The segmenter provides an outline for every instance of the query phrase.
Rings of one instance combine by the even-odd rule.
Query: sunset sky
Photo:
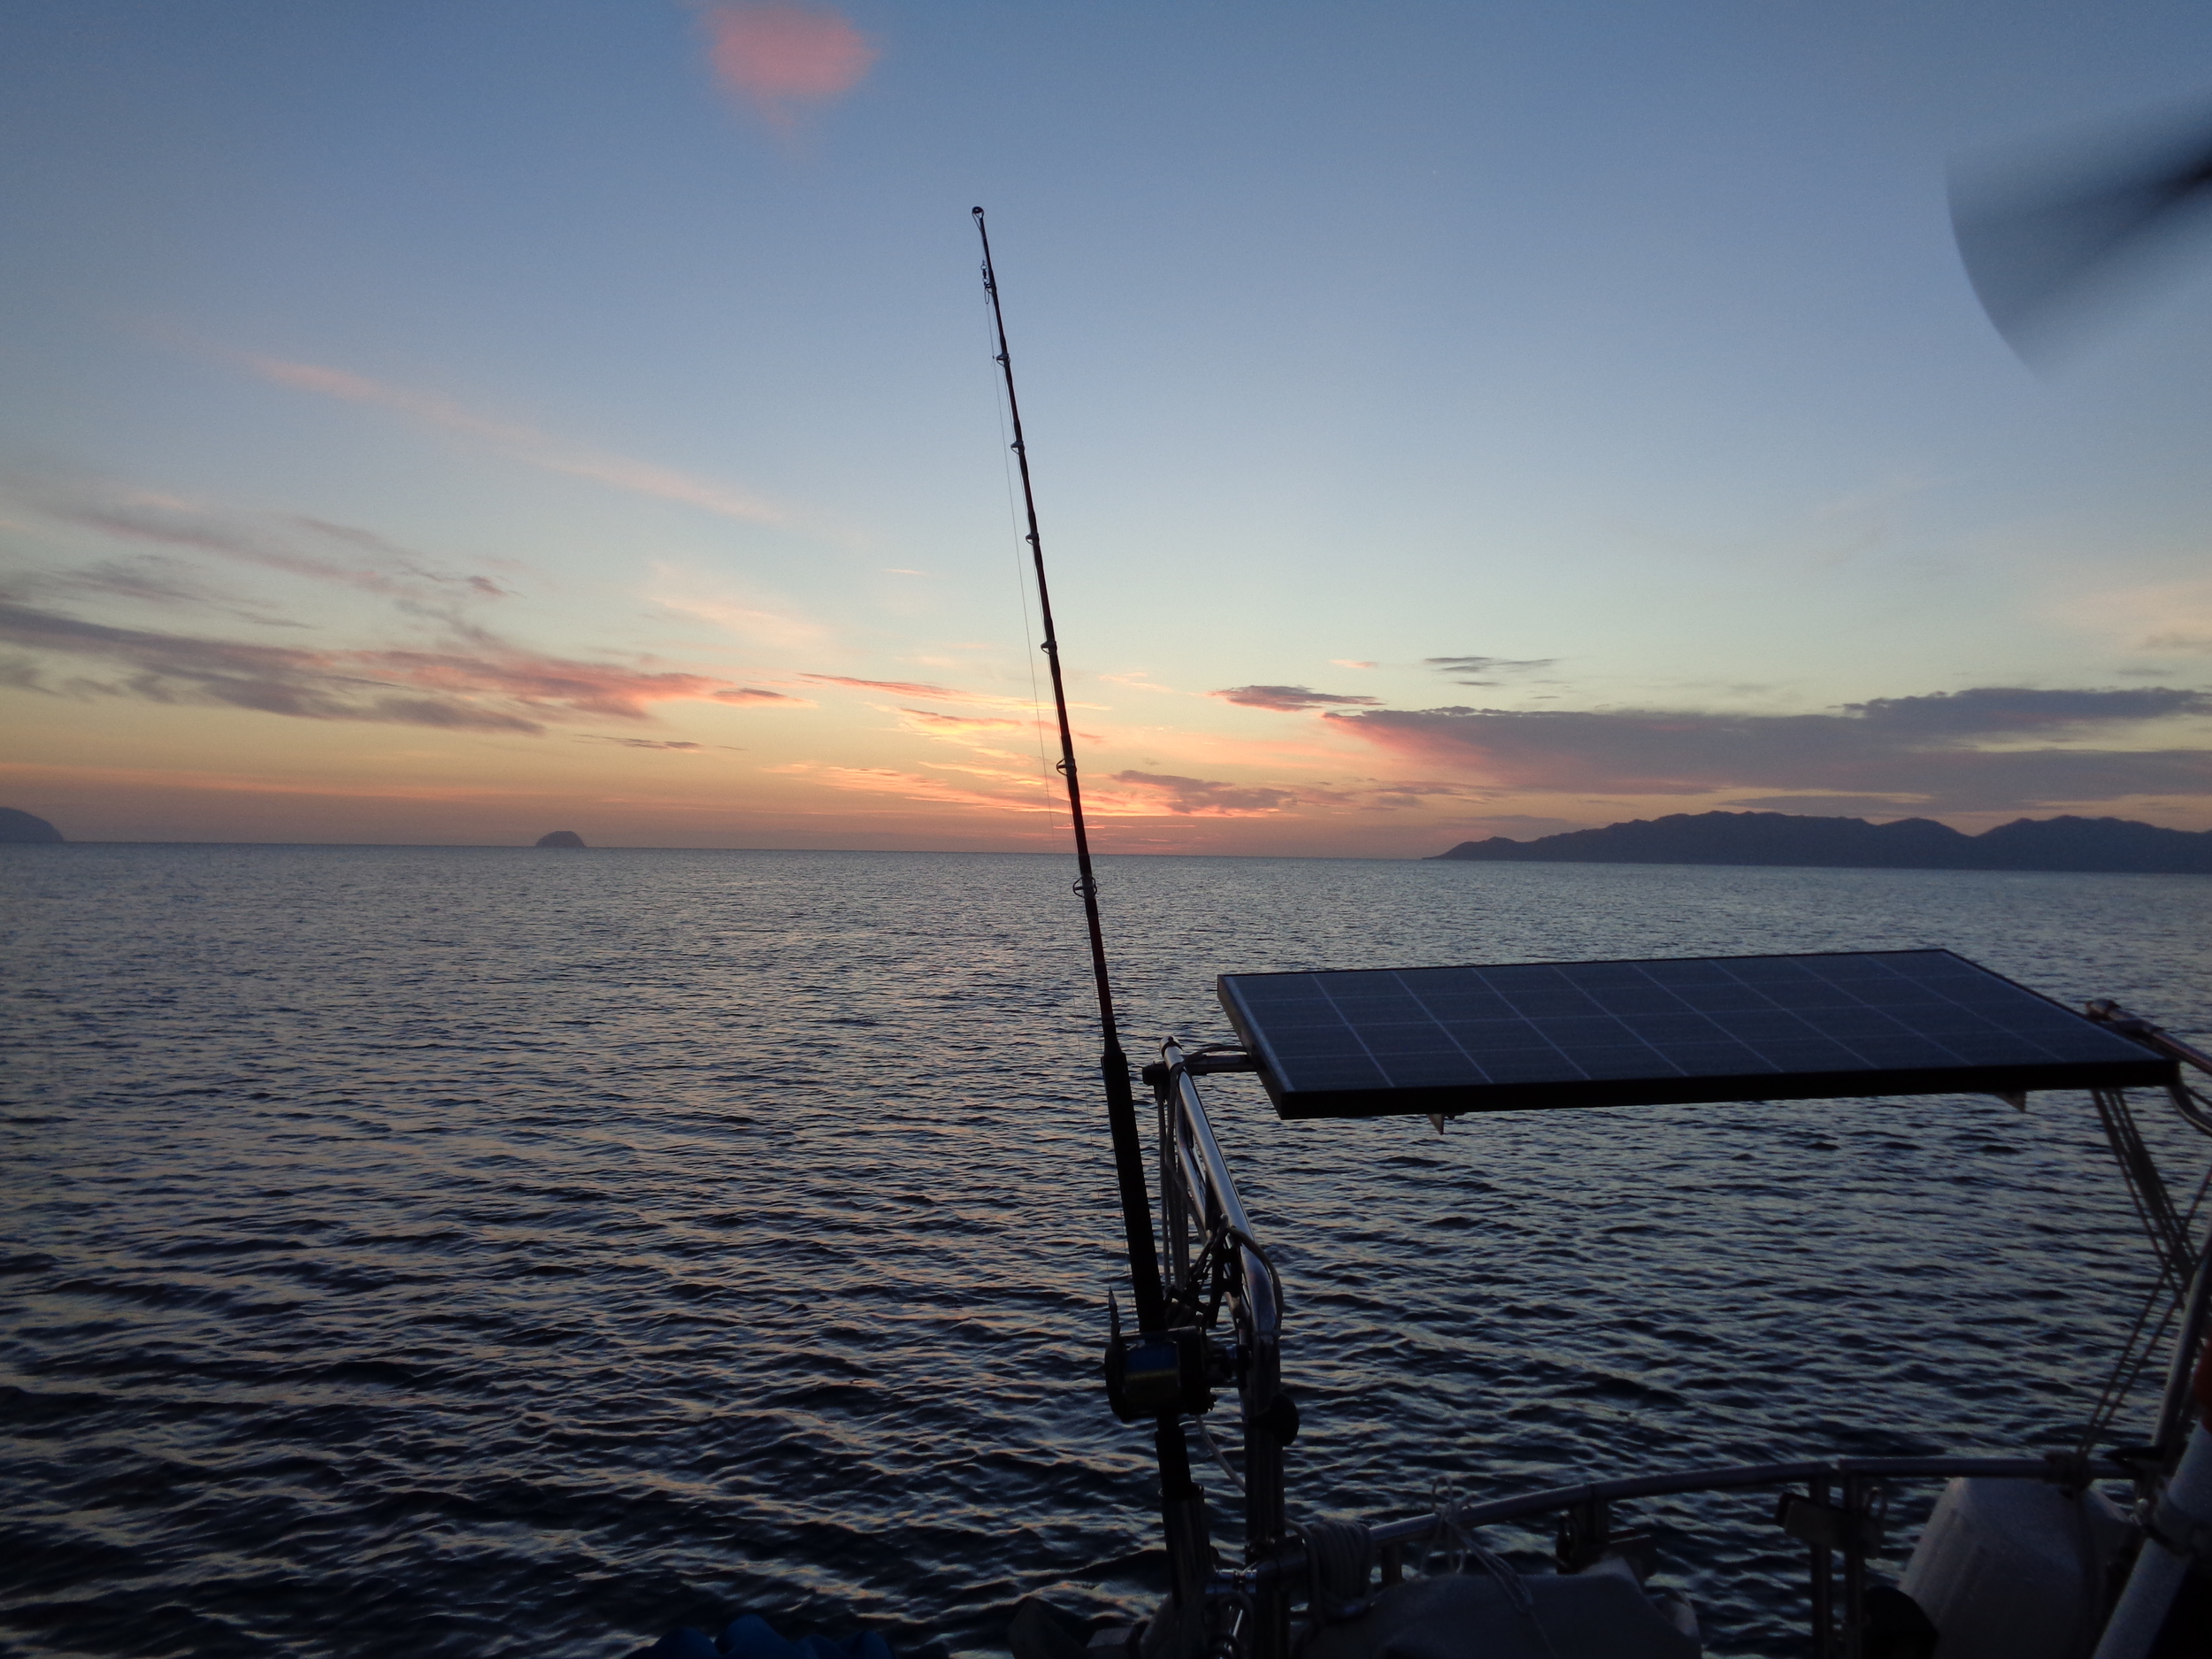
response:
[[[1110,850],[1425,856],[1462,841],[1727,806],[1986,824],[2069,810],[2212,828],[2212,235],[2054,363],[2025,367],[1981,314],[1951,239],[1946,179],[1999,156],[2082,157],[2212,118],[2212,10],[2181,0],[1340,4],[854,4],[839,9],[595,0],[17,0],[0,23],[0,799],[85,840],[522,843],[559,827],[605,846],[1041,849],[1063,843],[1037,724],[1038,670],[969,207],[989,208],[1099,841]]]

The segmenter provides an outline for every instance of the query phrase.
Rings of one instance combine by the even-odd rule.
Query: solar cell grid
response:
[[[2151,1084],[2171,1078],[2172,1064],[2071,1011],[1947,951],[1931,950],[1223,976],[1220,997],[1283,1116],[1350,1116],[1536,1107]]]

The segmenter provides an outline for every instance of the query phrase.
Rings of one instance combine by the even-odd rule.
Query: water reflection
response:
[[[618,1654],[678,1621],[715,1624],[747,1606],[792,1624],[995,1644],[1012,1599],[1045,1584],[1100,1605],[1143,1594],[1151,1541],[1142,1441],[1105,1416],[1093,1368],[1118,1229],[1097,1102],[1079,920],[1059,859],[951,856],[73,847],[10,858],[12,1061],[6,1087],[7,1240],[5,1629],[26,1653]],[[1306,1407],[1293,1496],[1320,1512],[1411,1510],[1440,1483],[1489,1491],[1696,1460],[2060,1445],[2088,1405],[2149,1265],[2080,1100],[1667,1108],[1460,1123],[1279,1124],[1248,1079],[1208,1087],[1249,1204],[1289,1278],[1287,1372]],[[1225,970],[1945,944],[2062,998],[2116,995],[2185,1032],[2212,1029],[2206,881],[2180,878],[1149,859],[1108,861],[1108,919],[1133,1033],[1222,1036],[1211,977]],[[1792,1561],[1755,1496],[1646,1505],[1724,1652],[1773,1651],[1787,1602],[1730,1592],[1734,1575]]]

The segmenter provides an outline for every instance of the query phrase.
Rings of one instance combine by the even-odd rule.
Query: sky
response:
[[[1863,0],[1018,4],[686,4],[669,0],[15,0],[0,23],[0,799],[83,840],[521,844],[561,827],[603,846],[1056,850],[1065,840],[970,206],[988,208],[1095,841],[1109,852],[1420,856],[1469,840],[1723,808],[1989,824],[2069,811],[2212,829],[2212,238],[2198,238],[2054,358],[2024,364],[1982,314],[1953,241],[1947,181],[2032,156],[2066,165],[2212,115],[2212,11],[2177,0]]]

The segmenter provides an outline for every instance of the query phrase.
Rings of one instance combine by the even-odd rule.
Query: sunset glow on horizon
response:
[[[2187,102],[2212,74],[2212,19],[2169,0],[2089,16],[2032,4],[2006,21],[1771,6],[1291,8],[1262,29],[1237,9],[500,4],[357,14],[235,0],[177,12],[93,0],[0,23],[11,150],[6,403],[0,410],[0,799],[83,840],[513,844],[569,827],[595,845],[1060,851],[1067,833],[967,209],[989,206],[1089,804],[1104,851],[1417,857],[1461,841],[1720,808],[1989,824],[2069,811],[2212,829],[2212,248],[2041,380],[1997,339],[1959,267],[1942,196],[1952,158]]]

